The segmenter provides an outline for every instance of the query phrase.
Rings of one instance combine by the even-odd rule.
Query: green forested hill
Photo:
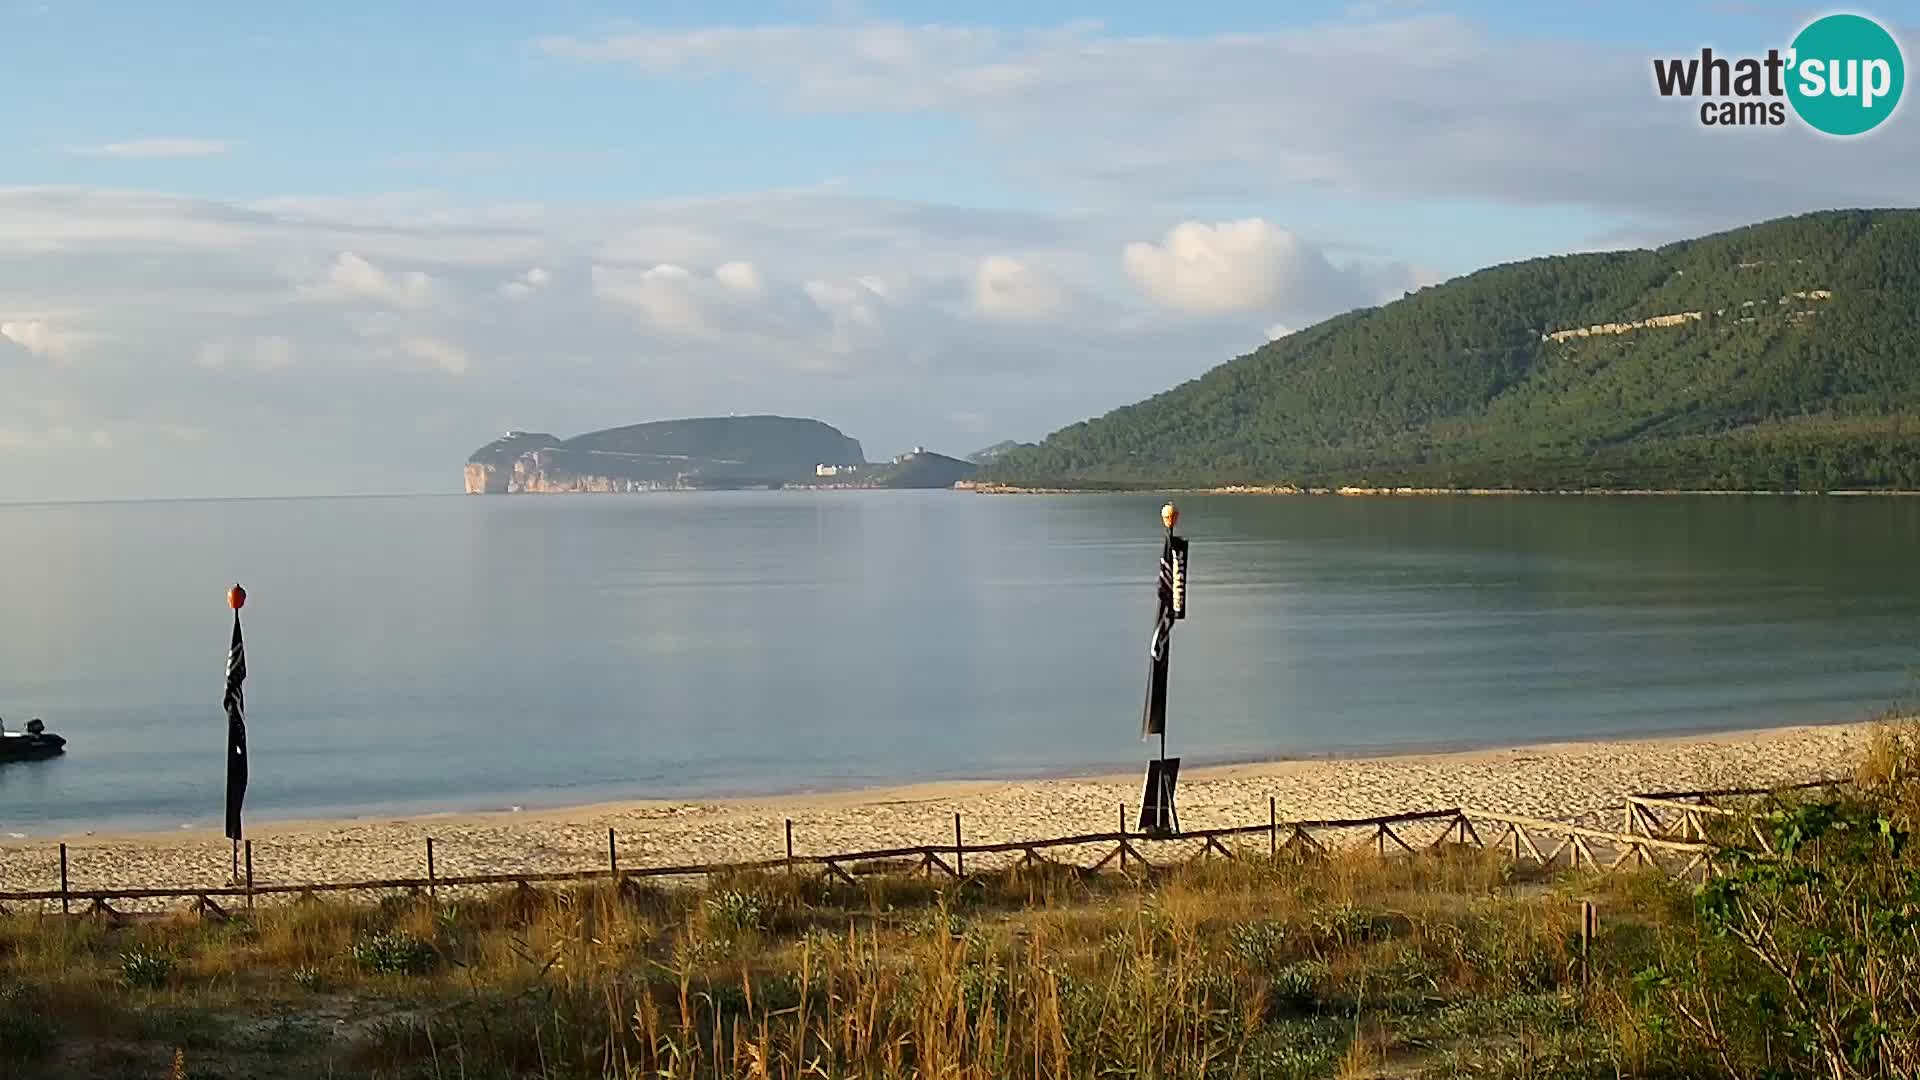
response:
[[[1010,451],[981,472],[980,482],[1083,487],[1263,484],[1552,488],[1920,488],[1920,210],[1826,212],[1775,221],[1651,250],[1552,257],[1494,267],[1296,332],[1161,395],[1055,433],[1038,446]]]

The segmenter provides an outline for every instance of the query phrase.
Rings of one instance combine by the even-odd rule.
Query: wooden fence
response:
[[[1267,858],[1286,852],[1310,856],[1364,848],[1383,858],[1456,845],[1501,851],[1519,865],[1576,869],[1654,868],[1683,877],[1712,875],[1720,845],[1708,839],[1707,818],[1738,819],[1743,812],[1715,803],[1732,799],[1774,796],[1776,792],[1831,786],[1845,781],[1819,781],[1778,789],[1666,792],[1628,796],[1621,808],[1622,831],[1464,807],[1342,819],[1281,821],[1271,799],[1266,822],[1172,833],[1127,831],[1124,808],[1120,830],[1021,841],[967,843],[956,813],[953,842],[820,854],[795,852],[791,819],[785,823],[786,856],[746,861],[622,867],[616,833],[609,828],[604,865],[572,870],[443,875],[437,873],[433,838],[425,841],[425,876],[346,881],[256,884],[250,840],[246,845],[245,876],[225,886],[74,888],[69,878],[66,844],[61,844],[59,888],[0,892],[0,912],[13,903],[58,904],[65,914],[81,903],[93,914],[116,915],[112,902],[189,899],[193,910],[218,916],[236,898],[250,908],[258,898],[314,898],[323,893],[406,890],[437,898],[441,889],[609,881],[617,886],[646,879],[704,877],[751,872],[814,872],[855,884],[857,874],[916,872],[965,878],[969,856],[978,871],[983,859],[996,865],[1055,864],[1090,871],[1146,872],[1191,859],[1248,857],[1247,840],[1264,837]],[[1055,857],[1064,850],[1093,848],[1093,862]],[[1161,857],[1169,845],[1186,845],[1187,859]],[[1752,833],[1763,852],[1772,853],[1757,828]],[[1437,837],[1418,837],[1411,826],[1430,833],[1438,825]]]
[[[1817,789],[1827,789],[1852,783],[1846,780],[1820,780],[1772,788],[1739,788],[1686,792],[1666,792],[1626,796],[1623,809],[1623,828],[1628,832],[1650,837],[1709,843],[1709,822],[1721,822],[1740,832],[1742,841],[1750,839],[1760,853],[1771,857],[1776,852],[1751,813],[1756,801],[1766,807],[1778,806],[1782,796]],[[1720,840],[1728,839],[1723,831]]]

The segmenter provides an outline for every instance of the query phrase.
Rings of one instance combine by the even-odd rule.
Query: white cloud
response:
[[[527,206],[438,207],[411,197],[238,203],[148,194],[0,189],[0,318],[92,334],[83,364],[0,363],[0,424],[25,432],[109,430],[121,449],[159,445],[195,463],[137,481],[135,464],[97,474],[95,487],[59,471],[33,474],[42,491],[221,493],[258,474],[258,490],[280,490],[292,475],[320,477],[303,490],[360,488],[373,464],[404,487],[447,484],[444,467],[490,437],[497,413],[527,428],[568,433],[608,424],[608,401],[636,401],[634,419],[753,410],[820,415],[873,445],[958,445],[980,441],[939,402],[993,401],[993,431],[1028,438],[1154,393],[1242,350],[1249,320],[1170,314],[1133,288],[1116,253],[1174,223],[1133,213],[977,209],[825,193],[776,193],[572,208]],[[1029,293],[992,287],[1030,281],[996,256],[1009,257],[1072,300],[1043,318],[984,318],[976,306],[985,263],[988,305],[1012,312],[1045,310]],[[311,447],[364,437],[380,440],[382,461],[314,463]],[[1283,306],[1255,319],[1301,325],[1332,312]],[[204,429],[200,444],[154,435],[154,423]],[[455,419],[445,432],[424,434],[415,420],[441,409]],[[506,302],[496,290],[513,281],[529,286],[531,302]],[[22,237],[60,254],[26,251]]]
[[[1920,139],[1878,138],[1836,144],[1796,125],[1737,138],[1708,137],[1691,110],[1651,93],[1644,52],[1626,45],[1494,33],[1466,17],[1369,5],[1348,18],[1266,31],[1174,36],[1127,36],[1088,23],[1040,29],[834,24],[646,30],[598,37],[550,37],[537,43],[551,57],[624,66],[644,77],[706,78],[757,87],[770,108],[828,113],[939,113],[974,126],[1000,171],[1065,192],[1125,203],[1185,199],[1268,202],[1291,191],[1432,199],[1449,197],[1530,207],[1575,205],[1607,213],[1727,225],[1829,205],[1905,205],[1920,161]],[[1783,160],[1824,162],[1823,167],[1780,169]]]
[[[278,370],[292,366],[294,362],[294,348],[292,342],[285,336],[274,335],[261,338],[254,343],[254,366],[262,370]]]
[[[1301,288],[1318,288],[1336,273],[1317,250],[1303,246],[1295,235],[1259,218],[1212,225],[1187,221],[1169,230],[1161,244],[1134,242],[1125,247],[1122,258],[1126,271],[1147,294],[1165,305],[1187,311],[1210,313],[1272,308]]]
[[[525,298],[537,290],[546,286],[551,280],[550,272],[537,265],[514,279],[499,286],[498,291],[502,294],[515,299]]]
[[[1066,303],[1065,291],[1051,277],[1013,257],[1005,255],[992,255],[980,262],[973,279],[973,301],[977,311],[992,318],[1021,320],[1038,318],[1058,313]]]
[[[873,327],[879,320],[877,301],[886,301],[888,292],[887,282],[871,275],[865,275],[851,282],[817,279],[804,282],[803,292],[819,309],[832,317],[836,322],[861,327]]]
[[[1405,269],[1333,260],[1319,248],[1387,260],[1392,250],[1344,245],[1322,225],[1258,218],[1256,243],[1233,245],[1234,225],[1196,224],[1218,278],[1175,265],[1184,214],[1131,203],[1070,213],[960,207],[823,192],[788,192],[586,206],[440,205],[422,196],[232,202],[154,194],[0,188],[0,290],[7,320],[92,335],[81,363],[38,363],[0,342],[0,425],[48,444],[53,430],[110,432],[118,450],[78,456],[48,451],[3,497],[125,493],[202,494],[355,489],[443,489],[504,413],[518,426],[567,434],[625,420],[761,410],[822,416],[872,446],[946,445],[960,451],[1005,436],[1027,439],[1151,395],[1238,353],[1264,325],[1304,326],[1346,307],[1396,294]],[[1121,252],[1140,239],[1149,250],[1138,281]],[[201,442],[168,437],[156,424],[204,430]],[[533,303],[502,302],[498,289],[525,284]],[[967,411],[991,406],[991,440]],[[1391,228],[1360,238],[1391,247]],[[445,430],[417,420],[445,412]],[[347,446],[378,447],[356,461]]]
[[[683,267],[673,264],[660,264],[644,271],[595,265],[590,272],[595,295],[636,309],[642,313],[654,328],[676,335],[699,335],[707,330],[707,322],[695,298],[691,273]]]
[[[595,265],[591,272],[594,295],[639,311],[653,328],[675,336],[765,346],[769,334],[778,333],[787,313],[770,308],[767,287],[755,265],[739,260],[722,263],[709,274],[697,272],[677,263],[663,262],[642,271],[631,266]]]
[[[0,425],[0,450],[24,451],[53,449],[88,448],[103,451],[112,450],[117,445],[112,433],[103,428],[79,429],[67,424],[59,424],[39,429]]]
[[[154,426],[154,430],[159,434],[178,442],[197,443],[205,441],[208,432],[202,426],[162,423]]]
[[[465,374],[469,367],[469,357],[465,350],[449,342],[427,337],[415,337],[404,342],[403,347],[408,354],[431,364],[443,371],[452,374]]]
[[[740,292],[758,295],[763,291],[763,285],[758,271],[752,263],[741,261],[732,261],[723,264],[716,268],[714,275],[719,282]]]
[[[391,274],[351,250],[340,252],[325,272],[323,280],[302,287],[303,295],[325,300],[371,299],[381,303],[404,308],[419,308],[430,302],[434,291],[432,278],[422,270]]]
[[[72,151],[75,155],[133,159],[172,159],[217,156],[225,154],[230,147],[225,141],[189,138],[146,138],[77,148]]]
[[[1283,323],[1276,322],[1268,326],[1265,331],[1265,336],[1268,341],[1276,340],[1293,332],[1293,328]]]
[[[46,321],[32,319],[0,322],[0,337],[10,341],[36,355],[49,358],[65,356],[88,341],[90,335],[56,326]]]

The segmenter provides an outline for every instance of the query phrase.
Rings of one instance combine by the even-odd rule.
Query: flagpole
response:
[[[229,885],[238,883],[238,870],[239,838],[230,835],[231,856]],[[244,602],[244,590],[237,594],[229,592],[229,604],[233,611],[234,631],[236,638],[240,632],[240,608],[235,603],[236,598],[242,606]],[[237,582],[233,589],[240,590]]]
[[[1158,579],[1158,607],[1149,657],[1147,693],[1142,715],[1141,738],[1159,735],[1158,758],[1149,763],[1147,780],[1143,789],[1142,827],[1157,833],[1179,832],[1177,813],[1173,810],[1174,778],[1180,759],[1168,757],[1167,732],[1167,698],[1173,624],[1185,616],[1185,583],[1187,542],[1175,533],[1180,513],[1171,501],[1160,509],[1164,529]]]
[[[1163,788],[1165,784],[1166,742],[1166,722],[1161,724],[1159,755],[1162,770],[1161,774]],[[1163,550],[1170,549],[1175,517],[1163,514],[1163,521],[1165,521],[1165,535],[1163,539]],[[1170,661],[1172,624],[1168,623],[1164,646],[1170,669]],[[1163,805],[1167,804],[1163,797]]]
[[[1169,828],[1175,832],[1181,831],[1181,815],[1173,807],[1173,780],[1167,776],[1167,718],[1165,714],[1165,686],[1162,686],[1162,718],[1160,722],[1160,808],[1165,816],[1159,824],[1163,831]],[[1181,520],[1181,511],[1170,502],[1160,508],[1160,523],[1166,527],[1159,546],[1167,559],[1173,558],[1173,529]],[[1165,654],[1165,682],[1173,681],[1173,611],[1167,611],[1167,635],[1160,646]],[[1169,567],[1166,573],[1178,573]],[[1171,589],[1171,579],[1164,584]]]
[[[237,583],[228,590],[227,601],[233,613],[232,633],[228,656],[226,687],[223,702],[228,722],[228,735],[226,757],[226,832],[231,844],[231,884],[239,884],[239,858],[242,833],[241,810],[247,776],[243,683],[246,675],[246,668],[240,614],[247,598],[245,589]]]

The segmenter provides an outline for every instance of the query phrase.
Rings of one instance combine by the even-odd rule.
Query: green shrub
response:
[[[709,929],[725,936],[764,930],[769,906],[765,898],[755,893],[737,890],[723,890],[708,897],[704,905]]]
[[[1338,1023],[1310,1022],[1284,1022],[1267,1026],[1258,1033],[1247,1048],[1244,1074],[1277,1080],[1311,1080],[1332,1075],[1343,1051],[1346,1038]]]
[[[351,950],[352,958],[361,969],[371,974],[390,975],[420,975],[432,969],[438,958],[432,943],[404,931],[389,930],[362,938],[353,945]]]
[[[1262,921],[1235,925],[1228,931],[1228,952],[1251,972],[1260,973],[1272,971],[1284,965],[1287,936],[1284,926],[1276,922]]]
[[[1691,955],[1677,955],[1642,972],[1637,980],[1642,999],[1655,1010],[1653,1024],[1684,1033],[1714,1058],[1782,1075],[1844,1077],[1920,1077],[1920,869],[1890,792],[1842,795],[1761,815],[1754,820],[1776,854],[1730,851],[1731,867],[1700,890],[1697,899],[1698,936]]]
[[[1312,1011],[1320,1000],[1321,989],[1329,975],[1327,964],[1312,961],[1287,964],[1273,973],[1268,988],[1270,1004],[1273,1009],[1298,1013]]]
[[[311,966],[301,966],[292,972],[292,980],[299,987],[310,992],[316,992],[322,989],[325,984],[324,976],[320,970]]]
[[[130,987],[152,989],[162,987],[171,980],[176,967],[176,960],[171,954],[143,944],[135,946],[123,952],[120,957],[120,968],[121,980]]]

